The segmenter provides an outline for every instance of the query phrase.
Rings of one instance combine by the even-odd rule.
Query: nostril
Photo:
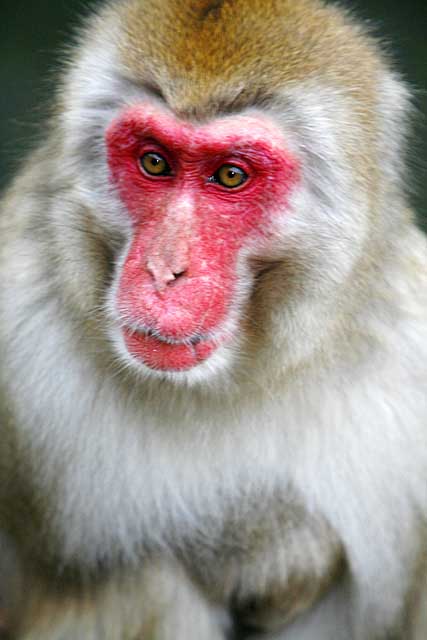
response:
[[[183,277],[186,273],[186,269],[182,269],[184,270],[176,271],[172,272],[172,276],[173,275],[175,280],[176,280]]]

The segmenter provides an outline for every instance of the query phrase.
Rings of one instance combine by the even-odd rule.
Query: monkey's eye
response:
[[[214,181],[229,189],[236,188],[240,186],[247,180],[248,176],[240,167],[235,166],[231,164],[224,164],[217,170],[213,177]]]
[[[169,166],[166,160],[160,154],[153,152],[148,152],[143,155],[140,159],[140,164],[143,170],[148,174],[152,176],[162,176],[169,175],[171,171]]]

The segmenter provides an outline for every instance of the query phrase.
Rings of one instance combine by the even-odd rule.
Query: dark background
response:
[[[36,136],[42,134],[40,124],[55,83],[55,69],[62,54],[61,47],[68,42],[80,15],[86,12],[91,3],[81,0],[0,0],[0,188],[4,186],[23,153],[29,147]],[[372,25],[394,56],[397,67],[415,91],[415,102],[417,109],[410,147],[413,181],[413,201],[425,226],[427,227],[427,128],[426,124],[427,104],[426,86],[427,80],[427,0],[342,0],[341,4],[352,8],[356,14]]]

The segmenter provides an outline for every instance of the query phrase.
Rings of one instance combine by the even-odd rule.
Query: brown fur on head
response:
[[[182,113],[206,114],[215,110],[232,109],[269,100],[284,84],[323,78],[333,85],[345,86],[356,93],[361,92],[368,100],[378,60],[378,53],[371,42],[355,24],[342,12],[317,0],[207,0],[197,2],[186,0],[153,0],[149,2],[132,0],[123,12],[127,38],[121,49],[122,60],[133,79],[150,83],[162,94],[173,110]]]

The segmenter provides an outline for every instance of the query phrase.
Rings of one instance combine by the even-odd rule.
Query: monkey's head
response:
[[[371,41],[344,13],[315,0],[200,0],[129,0],[108,8],[93,20],[86,40],[68,74],[63,93],[64,150],[82,202],[81,215],[94,221],[113,255],[110,285],[100,285],[99,267],[86,260],[86,269],[93,269],[93,284],[105,291],[105,324],[120,356],[137,371],[189,381],[246,368],[249,357],[253,366],[296,364],[318,347],[349,313],[350,300],[340,294],[351,277],[357,299],[360,281],[371,276],[365,258],[369,244],[381,245],[382,229],[391,223],[384,214],[388,202],[399,197],[400,133],[395,126],[405,109],[406,95]]]

